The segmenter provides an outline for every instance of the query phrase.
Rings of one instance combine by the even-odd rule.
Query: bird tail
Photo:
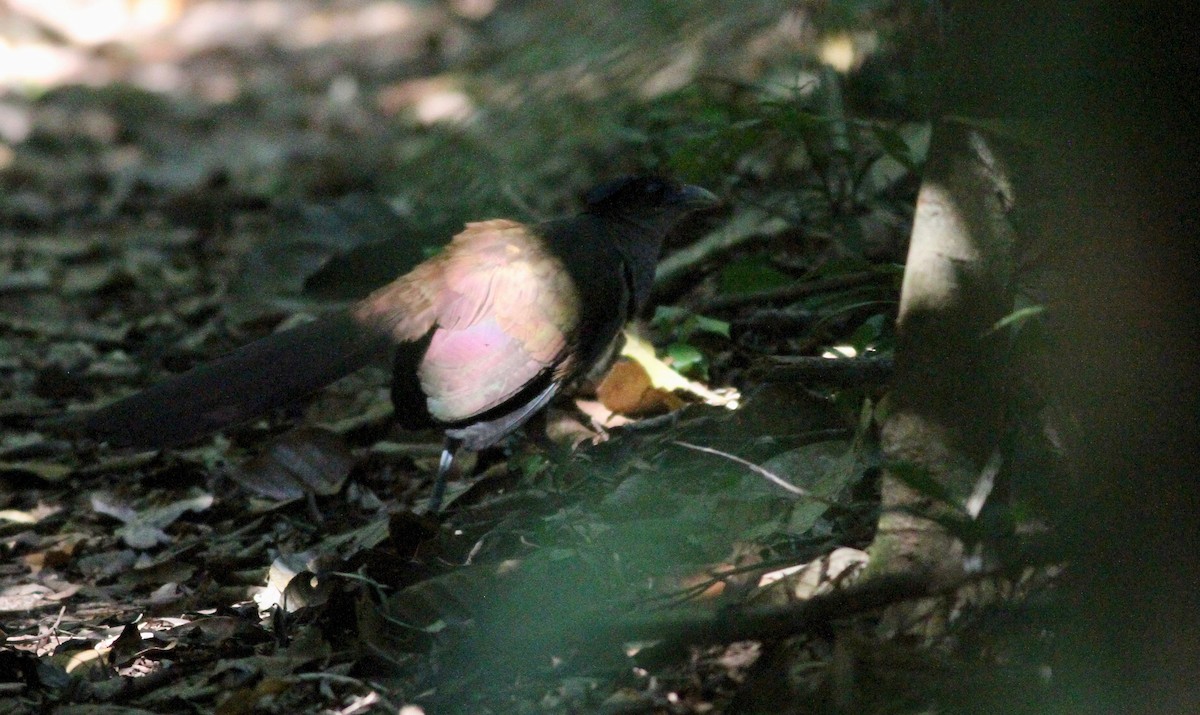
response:
[[[82,416],[80,427],[89,436],[122,447],[159,448],[186,443],[229,426],[236,425],[287,404],[373,362],[378,357],[387,354],[389,343],[387,337],[360,324],[348,312],[338,312],[251,343],[211,362]]]

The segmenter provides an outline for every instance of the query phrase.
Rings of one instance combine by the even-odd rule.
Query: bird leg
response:
[[[428,514],[435,514],[440,512],[445,493],[447,477],[453,465],[455,455],[462,443],[460,439],[448,436],[445,439],[434,484],[427,511]]]

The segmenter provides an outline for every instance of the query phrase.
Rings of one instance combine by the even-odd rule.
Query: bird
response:
[[[440,428],[446,436],[427,511],[438,513],[444,497],[446,477],[460,448],[476,451],[495,445],[540,411],[560,392],[611,356],[625,325],[650,301],[656,264],[666,235],[685,215],[717,205],[719,199],[708,190],[660,175],[635,175],[609,180],[584,193],[581,213],[531,224],[500,218],[471,222],[439,253],[355,303],[310,322],[261,338],[217,359],[90,412],[79,421],[85,435],[116,447],[158,449],[181,445],[287,405],[389,354],[392,361],[391,397],[395,419],[404,429]]]

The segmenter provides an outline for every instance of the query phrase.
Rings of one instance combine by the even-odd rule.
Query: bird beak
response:
[[[718,197],[711,192],[701,187],[693,185],[683,185],[672,200],[674,204],[681,205],[690,210],[698,210],[713,207],[719,203]]]

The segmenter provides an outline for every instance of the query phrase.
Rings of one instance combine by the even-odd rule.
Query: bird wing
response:
[[[545,243],[525,225],[507,220],[494,220],[467,224],[442,254],[367,298],[358,309],[359,316],[390,332],[397,341],[415,341],[429,334],[431,338],[417,371],[431,417],[449,423],[466,420],[503,404],[541,377],[562,378],[571,368],[567,347],[581,315],[578,291],[560,260],[548,250]]]

